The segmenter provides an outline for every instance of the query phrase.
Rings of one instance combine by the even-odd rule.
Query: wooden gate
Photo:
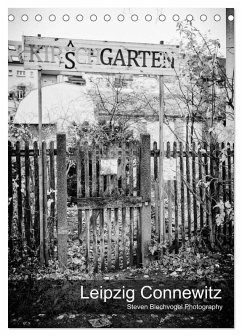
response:
[[[133,142],[118,144],[111,144],[107,146],[78,146],[77,157],[77,190],[79,235],[85,243],[85,260],[87,268],[95,272],[123,268],[135,265],[140,266],[146,263],[148,251],[148,245],[151,235],[151,212],[150,197],[151,193],[150,170],[150,135],[141,135],[141,142]]]

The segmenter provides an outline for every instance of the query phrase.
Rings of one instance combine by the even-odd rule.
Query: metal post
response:
[[[165,242],[165,237],[164,230],[165,232],[164,221],[164,196],[163,191],[164,187],[163,176],[163,159],[164,153],[163,134],[163,130],[164,108],[164,76],[160,74],[159,79],[159,150],[160,148],[159,157],[159,199],[160,207],[159,211],[160,217],[159,215],[160,225],[160,243]]]
[[[39,208],[40,228],[40,264],[43,265],[44,263],[44,240],[43,219],[43,181],[42,156],[43,158],[42,151],[42,101],[41,80],[41,70],[38,70],[38,81],[37,85],[38,91],[37,89],[38,95],[38,112],[39,132]]]

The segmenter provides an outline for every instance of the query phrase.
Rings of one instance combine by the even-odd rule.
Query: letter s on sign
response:
[[[67,66],[65,63],[65,68],[68,69],[73,69],[75,66],[75,62],[71,59],[69,57],[70,54],[74,56],[76,54],[73,52],[67,52],[65,56],[67,57],[65,58],[73,64],[71,66]]]
[[[142,298],[146,299],[150,299],[152,295],[151,293],[149,296],[145,296],[144,294],[144,290],[147,288],[151,290],[153,289],[149,286],[144,286],[143,288],[142,286],[141,293]]]

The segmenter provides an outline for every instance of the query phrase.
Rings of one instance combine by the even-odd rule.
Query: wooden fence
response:
[[[39,213],[39,151],[37,142],[33,142],[33,146],[30,150],[29,142],[25,142],[22,146],[18,140],[15,144],[8,142],[8,188],[9,210],[9,222],[8,226],[9,232],[9,241],[10,253],[12,255],[13,247],[17,248],[22,255],[34,255],[39,249],[40,243],[40,239],[44,239],[46,248],[44,252],[46,263],[54,254],[55,247],[54,240],[54,232],[56,229],[56,196],[55,198],[56,186],[55,178],[56,172],[56,151],[54,148],[54,142],[50,142],[49,150],[46,146],[45,140],[42,145],[43,155],[43,160],[42,164],[43,172],[43,219],[44,223],[43,230],[43,237],[40,236]]]
[[[164,189],[164,222],[163,242],[174,249],[176,253],[184,243],[198,238],[202,235],[207,236],[212,248],[215,243],[224,244],[233,244],[233,221],[231,208],[233,208],[234,190],[233,184],[234,176],[234,149],[232,144],[219,144],[208,146],[204,145],[199,148],[195,143],[186,147],[181,143],[175,142],[171,144],[167,142],[165,148],[164,156],[174,171],[165,178]],[[43,237],[40,237],[39,214],[39,154],[38,145],[35,141],[31,149],[28,141],[22,146],[19,141],[14,144],[8,142],[8,158],[9,180],[8,186],[9,212],[8,226],[9,230],[9,248],[11,256],[14,248],[18,248],[21,254],[39,254],[40,238],[44,238],[44,256],[47,264],[49,259],[57,257],[57,244],[64,236],[57,236],[57,213],[63,213],[63,208],[57,211],[56,193],[57,185],[56,181],[57,175],[57,158],[61,156],[62,171],[65,172],[65,153],[60,149],[63,153],[58,156],[58,148],[54,150],[54,142],[50,142],[48,149],[45,141],[42,145],[43,155],[43,216],[44,220]],[[150,153],[151,161],[151,175],[152,239],[159,236],[159,206],[158,183],[159,151],[155,142]],[[136,248],[131,248],[130,256],[131,264],[134,256],[137,249],[137,235],[130,239]],[[139,226],[139,217],[131,211],[130,217],[135,219],[135,227]],[[66,178],[64,172],[58,180],[63,185],[60,181]],[[63,227],[62,234],[67,235],[67,228]],[[222,225],[215,225],[216,221],[220,221]],[[60,225],[63,216],[58,218]],[[73,150],[73,156],[77,155]],[[124,238],[122,234],[120,241]],[[170,178],[173,174],[174,178]],[[65,250],[67,255],[66,245]]]
[[[234,145],[229,143],[224,143],[207,146],[206,144],[199,146],[195,143],[185,145],[181,142],[171,144],[167,141],[164,154],[164,160],[173,160],[174,172],[174,179],[167,179],[164,172],[165,206],[165,223],[163,235],[164,242],[167,242],[168,246],[174,246],[176,252],[188,240],[193,240],[202,235],[209,235],[209,241],[213,247],[215,242],[220,244],[232,242],[233,238],[233,221],[232,212],[234,196]],[[153,189],[154,219],[155,223],[156,233],[159,234],[159,197],[158,193],[159,173],[158,169],[159,151],[155,141],[151,152],[152,160],[153,184]],[[225,205],[223,212],[223,204]]]

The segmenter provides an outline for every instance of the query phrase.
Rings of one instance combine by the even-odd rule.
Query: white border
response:
[[[241,42],[242,21],[241,12],[241,1],[205,0],[201,2],[189,1],[176,1],[172,0],[166,1],[154,0],[144,1],[124,0],[115,2],[110,0],[95,1],[91,0],[86,1],[76,0],[70,0],[66,3],[60,4],[60,1],[39,1],[35,3],[31,0],[14,1],[1,2],[0,8],[2,37],[0,54],[2,67],[1,76],[1,112],[0,132],[1,140],[1,160],[0,173],[1,179],[0,183],[1,189],[0,199],[1,211],[1,228],[3,228],[1,236],[1,272],[1,280],[0,287],[2,291],[1,309],[0,311],[2,335],[12,335],[16,333],[24,335],[29,334],[34,334],[49,333],[59,335],[73,333],[79,334],[81,333],[88,334],[95,329],[68,329],[47,329],[43,330],[39,329],[7,329],[7,273],[3,273],[7,268],[7,199],[6,195],[7,189],[7,97],[7,37],[8,25],[7,16],[8,8],[56,8],[73,7],[101,8],[108,7],[113,8],[117,7],[122,8],[126,7],[131,8],[139,7],[146,8],[182,8],[201,8],[235,8],[236,37],[235,40],[237,60],[236,65],[236,89],[236,109],[236,144],[235,148],[236,152],[236,279],[237,277],[235,294],[236,300],[236,315],[235,317],[236,329],[195,329],[152,329],[152,333],[161,333],[177,335],[204,334],[230,334],[237,335],[242,334],[240,301],[242,294],[239,278],[241,275],[241,269],[242,261],[240,240],[242,237],[242,213],[240,189],[242,185],[241,162],[240,145],[242,142],[242,134],[241,130],[242,124],[242,108],[241,99],[242,95],[239,91],[241,87],[242,66],[239,57],[242,53]],[[150,332],[146,329],[132,330],[97,329],[99,334],[126,333],[127,331],[132,333],[136,332],[143,334]]]

